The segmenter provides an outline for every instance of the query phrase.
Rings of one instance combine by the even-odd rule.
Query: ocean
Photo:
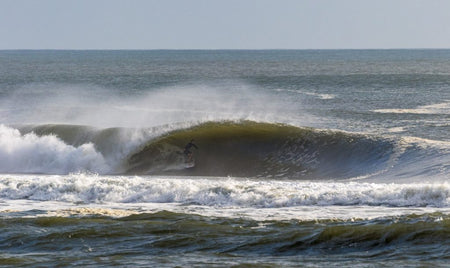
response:
[[[96,267],[281,267],[448,267],[450,253],[450,50],[175,50],[125,51],[3,50],[0,56],[0,267],[56,267],[73,266]],[[191,140],[196,146],[190,147],[191,157],[183,149]]]

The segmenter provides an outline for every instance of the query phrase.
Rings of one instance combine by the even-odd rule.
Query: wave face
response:
[[[128,173],[191,175],[214,176],[265,177],[300,178],[306,179],[321,178],[348,178],[376,172],[384,168],[394,152],[394,146],[392,142],[367,136],[331,131],[323,131],[310,128],[301,128],[285,125],[245,121],[243,122],[209,122],[186,129],[174,131],[152,140],[128,159],[129,166]],[[196,164],[194,168],[184,169],[184,157],[182,153],[185,144],[193,138],[199,150],[193,150]]]

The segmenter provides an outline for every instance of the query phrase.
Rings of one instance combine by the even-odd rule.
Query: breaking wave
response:
[[[102,155],[98,153],[92,143],[86,143],[79,146],[68,145],[54,135],[39,136],[34,133],[30,133],[23,135],[16,129],[10,128],[0,125],[0,172],[25,173],[65,173],[77,171],[87,171],[106,172],[108,168]]]
[[[158,174],[216,176],[263,177],[300,178],[306,179],[321,178],[349,178],[379,171],[384,168],[391,158],[394,152],[394,144],[387,140],[366,136],[333,131],[320,130],[309,128],[300,128],[287,125],[250,122],[209,122],[186,129],[174,131],[152,140],[129,157],[128,162],[129,166],[128,173]],[[196,166],[188,170],[176,167],[183,167],[183,147],[193,138],[200,149],[194,151]]]
[[[301,127],[282,124],[264,123],[249,121],[226,121],[191,124],[175,124],[152,128],[115,128],[99,129],[87,126],[68,125],[6,126],[0,125],[0,173],[28,173],[65,174],[77,172],[91,172],[100,174],[135,175],[232,176],[237,177],[299,179],[305,180],[326,179],[339,180],[371,177],[381,174],[388,174],[392,177],[402,177],[424,176],[424,171],[433,176],[447,173],[449,156],[447,144],[418,146],[425,141],[405,137],[400,140],[394,138]],[[193,138],[199,149],[194,151],[195,166],[187,169],[183,152],[184,145]]]

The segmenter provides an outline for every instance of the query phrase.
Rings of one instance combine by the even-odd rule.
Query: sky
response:
[[[0,49],[360,49],[421,48],[450,48],[450,0],[445,0],[0,0]]]

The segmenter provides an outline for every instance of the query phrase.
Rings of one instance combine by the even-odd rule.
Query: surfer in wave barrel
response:
[[[192,147],[195,147],[193,148],[198,149],[198,148],[194,143],[193,144],[194,140],[193,138],[185,147],[184,151],[183,152],[186,157],[186,162],[191,162],[192,160],[193,154],[191,150]]]

